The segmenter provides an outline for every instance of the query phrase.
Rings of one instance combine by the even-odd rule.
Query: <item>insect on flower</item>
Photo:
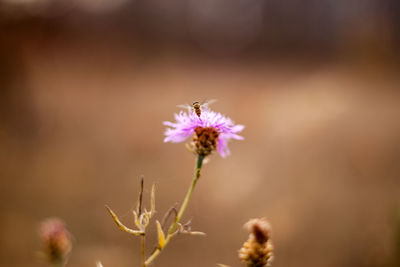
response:
[[[201,103],[197,101],[193,102],[192,106],[187,104],[181,105],[176,106],[180,108],[188,109],[188,111],[192,111],[193,110],[200,119],[202,110],[208,109],[209,105],[217,101],[214,99],[211,100],[208,100],[204,101]]]
[[[177,143],[182,142],[191,136],[193,138],[190,144],[190,149],[200,156],[204,157],[212,153],[212,151],[217,150],[222,157],[226,157],[230,152],[227,143],[232,139],[243,140],[243,137],[237,134],[244,129],[244,125],[235,125],[231,119],[219,113],[213,111],[208,108],[209,102],[208,102],[200,107],[200,111],[196,111],[196,109],[198,102],[194,102],[193,107],[183,106],[188,108],[188,112],[180,111],[175,117],[176,122],[165,121],[164,125],[168,126],[165,132],[165,137],[164,142],[172,142]]]

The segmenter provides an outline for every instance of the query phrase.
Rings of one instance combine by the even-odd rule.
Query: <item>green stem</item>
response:
[[[204,157],[199,155],[197,158],[194,176],[192,182],[191,186],[190,186],[188,191],[177,215],[174,222],[171,226],[168,232],[168,234],[165,240],[165,244],[164,247],[167,245],[174,235],[176,231],[178,223],[179,223],[186,209],[197,182],[200,177],[200,172],[201,170]],[[152,254],[145,262],[145,266],[147,266],[160,254],[161,250],[160,248],[157,248]]]
[[[190,199],[195,187],[197,182],[200,177],[200,173],[202,165],[204,158],[203,156],[198,156],[196,163],[196,166],[194,175],[192,183],[188,191],[180,209],[174,223],[172,225],[169,231],[168,235],[172,235],[176,230],[178,222],[180,221],[185,211]]]

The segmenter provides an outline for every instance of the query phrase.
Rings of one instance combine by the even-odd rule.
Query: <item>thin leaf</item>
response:
[[[163,229],[165,229],[165,225],[166,225],[168,219],[173,212],[174,214],[174,219],[175,221],[178,214],[178,210],[177,212],[176,205],[177,207],[178,203],[175,203],[165,214],[162,220],[162,221],[161,225]]]
[[[136,211],[133,211],[135,225],[138,226],[136,227],[142,231],[144,231],[144,228],[142,224],[141,223],[141,218],[143,214],[139,217],[138,218],[138,213],[137,215]]]
[[[190,231],[192,232],[187,232],[187,234],[201,236],[206,236],[206,233],[198,231]]]
[[[154,183],[152,186],[151,193],[151,203],[150,218],[154,215],[155,211],[155,191],[156,187]]]
[[[144,233],[143,231],[133,230],[127,227],[123,224],[121,222],[118,218],[116,214],[107,206],[106,207],[112,218],[117,225],[119,229],[130,234],[138,236],[143,235],[144,235]]]
[[[144,176],[141,177],[140,189],[138,197],[137,207],[136,210],[138,214],[138,216],[140,216],[142,212],[143,197],[144,183]]]
[[[160,223],[157,219],[156,223],[157,227],[158,239],[158,244],[160,249],[162,249],[165,245],[165,236]]]
[[[190,152],[194,154],[196,154],[195,150],[188,144],[186,142],[185,147],[189,152]]]

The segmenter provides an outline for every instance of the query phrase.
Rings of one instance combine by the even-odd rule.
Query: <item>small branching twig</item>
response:
[[[114,212],[107,206],[106,207],[112,218],[120,230],[121,230],[132,235],[139,236],[141,237],[141,254],[142,262],[141,266],[144,267],[146,266],[145,261],[146,261],[145,240],[146,233],[146,229],[149,224],[150,220],[155,213],[155,184],[152,185],[150,204],[151,206],[149,211],[143,207],[143,201],[144,181],[144,177],[141,177],[140,188],[136,210],[133,211],[134,219],[135,224],[137,228],[137,230],[132,229],[126,226],[122,223]]]

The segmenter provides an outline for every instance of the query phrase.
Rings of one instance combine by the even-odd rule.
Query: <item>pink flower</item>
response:
[[[189,112],[180,111],[179,114],[174,114],[176,122],[165,121],[163,124],[170,127],[166,129],[164,142],[170,142],[177,143],[185,141],[189,137],[194,136],[194,148],[198,154],[200,148],[204,156],[208,155],[212,150],[217,149],[219,153],[223,158],[230,154],[230,151],[227,144],[230,139],[243,140],[244,138],[237,134],[244,129],[244,125],[235,125],[231,119],[219,113],[213,111],[203,106],[200,117],[192,110],[187,111]],[[206,153],[204,154],[204,149],[206,149]],[[215,133],[211,134],[213,130]]]

